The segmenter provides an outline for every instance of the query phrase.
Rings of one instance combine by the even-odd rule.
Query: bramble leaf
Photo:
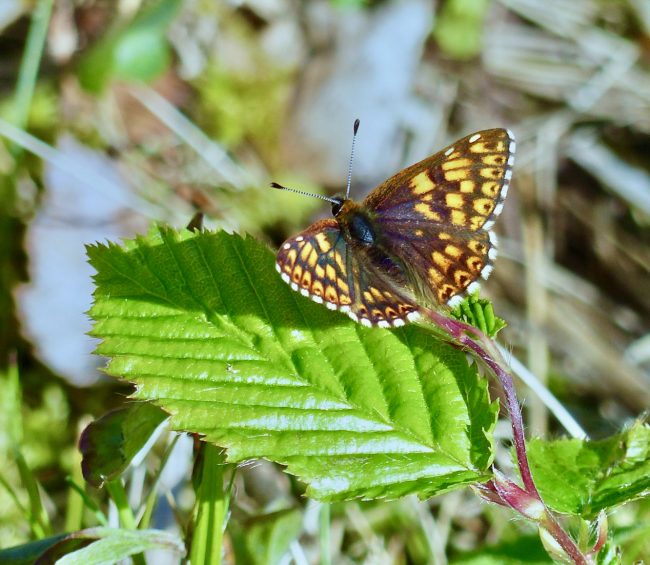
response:
[[[532,440],[528,443],[531,467],[535,481],[545,502],[556,511],[579,515],[586,519],[594,519],[599,512],[646,495],[650,492],[650,425],[638,422],[624,432],[599,441],[587,441],[575,439],[566,439],[554,441]]]
[[[151,400],[171,414],[171,428],[204,434],[206,440],[227,448],[229,462],[262,457],[287,465],[288,471],[308,482],[308,494],[321,499],[397,497],[414,492],[424,497],[490,478],[488,468],[492,460],[492,433],[499,406],[489,400],[487,385],[461,351],[432,337],[427,329],[411,325],[394,331],[364,327],[293,292],[275,272],[272,252],[255,240],[225,233],[176,232],[159,226],[149,236],[126,242],[123,247],[114,244],[90,246],[87,253],[97,272],[95,302],[90,313],[95,322],[93,335],[104,339],[97,352],[110,358],[107,372],[136,383],[135,399]]]

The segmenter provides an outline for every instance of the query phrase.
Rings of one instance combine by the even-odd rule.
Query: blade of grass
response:
[[[171,454],[180,436],[176,433],[173,437],[162,458],[159,469],[156,475],[153,483],[146,498],[144,511],[142,516],[138,523],[138,529],[145,529],[149,528],[152,514],[155,507],[155,503],[157,499],[158,487],[159,481]]]
[[[116,187],[114,183],[97,174],[89,167],[82,166],[79,162],[21,129],[4,120],[0,119],[0,136],[4,137],[69,175],[76,180],[92,188],[108,198],[114,200],[123,194],[124,201],[121,196],[118,203],[129,207],[147,218],[157,218],[164,217],[164,213],[152,204],[135,193],[131,192],[126,193],[120,187]]]
[[[66,479],[68,486],[68,498],[65,513],[65,525],[64,527],[66,532],[75,532],[82,529],[83,525],[84,505],[84,497],[79,495],[77,484],[78,485],[84,484],[84,479],[81,470],[81,453],[76,448],[74,451],[71,472]],[[77,428],[77,439],[86,425],[79,424]]]
[[[81,467],[81,454],[78,450],[74,450],[71,475],[67,477],[68,489],[64,530],[67,532],[71,532],[83,529],[84,499],[78,495],[78,491],[74,488],[76,485],[84,483]]]
[[[21,479],[27,491],[30,504],[30,509],[32,520],[32,529],[38,539],[52,535],[52,530],[49,518],[43,504],[38,482],[28,465],[19,449],[15,449],[15,458]]]
[[[106,488],[112,499],[117,507],[121,525],[126,529],[136,529],[136,522],[132,511],[128,503],[128,498],[123,484],[120,478],[105,482]],[[132,558],[135,565],[147,565],[143,554],[136,554]]]
[[[27,38],[27,42],[20,68],[16,85],[14,101],[14,124],[22,130],[26,127],[36,82],[48,29],[53,0],[38,0],[32,14],[32,19]],[[20,154],[21,148],[13,146],[12,151],[16,157]]]
[[[320,506],[319,521],[319,531],[320,553],[320,561],[321,565],[331,565],[331,552],[330,548],[331,544],[330,533],[331,518],[330,511],[330,504],[325,503]]]
[[[94,515],[99,524],[104,527],[108,527],[108,520],[106,516],[92,499],[85,492],[82,487],[69,476],[66,478],[66,482],[71,490],[75,492],[82,500],[85,508],[88,508]],[[81,481],[83,481],[82,477]]]
[[[195,528],[192,538],[190,561],[194,565],[217,565],[221,563],[222,555],[224,524],[226,520],[229,502],[229,491],[224,490],[224,468],[225,456],[222,449],[210,444],[204,444],[199,483],[197,489]]]
[[[520,360],[502,346],[497,344],[497,348],[499,352],[507,362],[508,365],[513,372],[542,402],[571,436],[578,439],[587,439],[588,435],[585,431],[569,412],[562,404],[550,391]]]

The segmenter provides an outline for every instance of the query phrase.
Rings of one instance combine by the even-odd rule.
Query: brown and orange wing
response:
[[[497,239],[491,230],[497,216],[501,213],[512,175],[515,147],[514,135],[508,130],[491,128],[465,137],[430,157],[401,171],[377,187],[363,203],[373,215],[383,237],[383,242],[388,252],[399,258],[413,272],[413,285],[423,287],[423,291],[433,303],[454,305],[460,301],[463,294],[474,291],[480,279],[489,277],[497,251]]]
[[[328,308],[340,310],[362,325],[386,327],[403,325],[417,316],[418,307],[413,301],[406,298],[378,271],[355,254],[343,237],[336,221],[331,219],[317,222],[299,234],[285,241],[279,249],[276,260],[276,268],[284,280],[295,290],[319,303],[324,303]]]

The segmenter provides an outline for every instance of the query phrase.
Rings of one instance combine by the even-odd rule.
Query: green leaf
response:
[[[434,339],[426,329],[411,325],[393,331],[364,327],[293,292],[275,272],[272,252],[255,240],[225,233],[177,232],[159,227],[147,237],[126,242],[122,248],[114,244],[92,246],[87,249],[92,264],[97,271],[95,301],[90,313],[95,322],[92,334],[104,339],[97,352],[110,358],[107,371],[137,384],[135,398],[154,401],[171,415],[171,427],[203,434],[206,440],[227,448],[230,463],[261,457],[281,463],[309,484],[308,494],[324,500],[402,496],[411,493],[428,496],[489,478],[488,468],[492,460],[492,433],[499,406],[489,400],[486,382],[468,362],[465,353]]]
[[[61,534],[54,536],[45,538],[17,546],[0,549],[0,562],[4,565],[31,565],[35,563],[38,557],[42,555],[47,550],[65,538],[65,534]]]
[[[57,563],[57,565],[90,565],[110,563],[114,563],[133,555],[155,549],[168,551],[181,557],[186,553],[183,543],[177,535],[159,530],[137,530],[115,529],[98,527],[79,531],[68,535],[41,555],[37,563]]]
[[[105,481],[118,477],[128,466],[133,458],[147,442],[157,427],[166,419],[167,415],[157,407],[147,403],[137,403],[110,412],[88,425],[82,434],[79,443],[79,447],[83,456],[82,467],[84,478],[95,487],[100,487]]]
[[[78,68],[79,79],[82,86],[91,92],[101,92],[112,78],[147,82],[156,78],[168,67],[170,60],[169,48],[165,36],[166,31],[180,5],[180,0],[158,0],[143,10],[129,23],[113,29],[94,46],[88,52],[81,61]]]
[[[443,4],[434,28],[434,36],[443,52],[452,57],[461,60],[473,58],[481,53],[482,35],[485,16],[490,3],[489,0],[449,0]]]
[[[588,520],[594,519],[600,510],[605,510],[647,495],[650,491],[650,426],[637,421],[628,431],[597,441],[586,441],[574,439],[559,440],[550,442],[537,439],[531,440],[528,445],[532,472],[543,499],[547,505],[559,512],[579,515]]]
[[[623,562],[621,549],[612,540],[608,540],[603,547],[598,553],[595,561],[597,565],[619,565]],[[627,556],[629,560],[631,556]]]
[[[492,304],[489,300],[479,297],[478,292],[465,297],[463,301],[451,311],[451,316],[455,318],[479,329],[487,336],[494,338],[500,330],[506,327],[507,323],[502,319],[495,315]]]
[[[286,509],[249,520],[241,526],[233,522],[228,526],[234,537],[233,542],[237,563],[249,563],[253,565],[273,565],[281,562],[281,557],[287,553],[290,543],[298,537],[302,528],[302,513],[296,509]]]
[[[454,565],[545,565],[553,562],[546,552],[538,536],[523,536],[512,542],[504,542],[498,545],[484,547],[478,550],[460,556],[449,562]]]

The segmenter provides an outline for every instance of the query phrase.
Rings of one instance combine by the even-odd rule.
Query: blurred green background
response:
[[[650,8],[649,0],[448,0],[444,1],[264,0],[211,1],[207,0],[1,0],[0,9],[0,458],[2,462],[0,496],[0,548],[28,540],[30,533],[10,492],[25,497],[12,456],[11,443],[19,440],[25,458],[50,496],[52,521],[63,531],[67,474],[79,475],[75,443],[81,424],[123,402],[130,389],[101,375],[85,312],[91,304],[92,271],[86,262],[84,244],[133,236],[155,219],[184,227],[198,210],[206,214],[206,226],[253,234],[272,246],[330,211],[319,201],[267,189],[270,181],[331,195],[345,188],[353,119],[361,118],[353,176],[353,196],[359,199],[385,178],[461,136],[483,128],[510,127],[518,144],[512,188],[497,227],[502,244],[496,270],[483,290],[509,324],[500,339],[563,403],[594,438],[619,429],[650,405]],[[341,505],[332,510],[336,562],[423,563],[433,553],[439,561],[480,562],[461,555],[495,545],[499,563],[529,530],[467,493],[454,493],[422,504],[409,500],[382,505]],[[308,563],[316,544],[312,504],[300,497],[301,488],[268,463],[245,470],[233,508],[233,539],[253,530],[246,520],[288,504],[302,509],[295,538]],[[535,395],[521,388],[530,433],[554,438],[563,432]],[[188,448],[184,449],[169,487],[181,510],[188,507]],[[649,517],[647,502],[626,507],[613,518],[620,531]],[[173,516],[159,516],[158,527],[174,523]]]

